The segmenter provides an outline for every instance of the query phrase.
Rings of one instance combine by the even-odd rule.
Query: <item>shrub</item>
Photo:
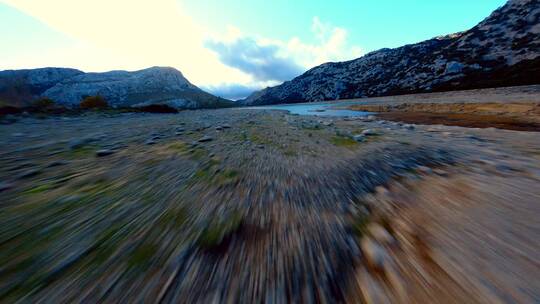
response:
[[[162,104],[156,104],[152,105],[149,105],[136,108],[143,112],[156,113],[178,113],[178,110],[170,106]]]
[[[51,99],[49,98],[44,97],[33,101],[29,107],[27,109],[29,112],[34,113],[40,113],[57,114],[62,113],[66,111],[66,108],[61,105],[58,104]]]
[[[56,104],[52,99],[48,98],[44,97],[46,98],[41,98],[34,101],[33,101],[31,106],[34,108],[39,109],[46,109],[50,108],[55,107]]]
[[[83,109],[103,109],[108,108],[108,104],[104,98],[98,95],[96,96],[89,96],[84,98],[80,103],[80,108]]]

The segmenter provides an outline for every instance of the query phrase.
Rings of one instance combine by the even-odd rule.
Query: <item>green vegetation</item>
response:
[[[197,241],[200,246],[207,249],[212,249],[220,245],[225,238],[229,237],[233,234],[239,230],[243,222],[243,217],[240,212],[234,212],[230,215],[224,220],[217,220],[211,221],[205,229],[201,233]]]
[[[344,136],[333,136],[330,140],[330,142],[336,146],[343,147],[353,147],[357,145],[359,143],[354,140],[354,139]]]
[[[98,147],[93,145],[83,145],[85,146],[78,147],[66,152],[68,158],[75,159],[79,159],[84,158],[93,157],[98,149]]]

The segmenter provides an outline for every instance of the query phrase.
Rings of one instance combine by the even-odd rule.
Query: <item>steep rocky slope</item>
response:
[[[275,87],[265,89],[250,96],[243,102],[250,105],[317,101],[438,91],[532,84],[540,84],[540,0],[511,0],[507,4],[493,12],[489,17],[468,31],[440,37],[394,49],[382,49],[368,54],[352,61],[322,64],[293,79]]]
[[[22,106],[39,97],[47,97],[61,104],[68,106],[77,106],[84,97],[99,95],[103,97],[114,107],[125,106],[134,106],[154,104],[165,104],[178,108],[208,108],[230,106],[232,102],[212,95],[203,91],[188,81],[179,70],[168,67],[154,67],[133,72],[121,71],[113,71],[101,73],[85,73],[79,70],[56,68],[47,68],[31,70],[24,70],[4,71],[0,72],[0,100],[5,104]]]

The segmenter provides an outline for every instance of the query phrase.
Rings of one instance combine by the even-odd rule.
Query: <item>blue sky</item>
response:
[[[254,90],[290,79],[310,68],[324,62],[354,59],[368,52],[385,47],[395,47],[470,28],[486,17],[495,9],[504,4],[505,0],[378,0],[336,1],[280,0],[269,1],[255,0],[138,0],[0,0],[0,70],[14,68],[30,68],[48,66],[67,66],[89,71],[101,71],[117,69],[133,70],[157,65],[174,67],[182,71],[189,80],[207,90],[224,97],[239,98]]]

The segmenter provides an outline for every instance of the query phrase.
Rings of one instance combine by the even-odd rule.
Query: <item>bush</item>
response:
[[[98,95],[96,96],[89,96],[83,99],[80,103],[80,108],[83,109],[103,109],[108,108],[108,104],[104,98]]]
[[[178,113],[178,110],[174,108],[167,105],[161,104],[156,104],[152,105],[149,105],[136,108],[143,112],[156,113]]]
[[[33,101],[31,106],[34,108],[39,109],[46,109],[55,107],[56,104],[52,99],[48,98],[44,97],[46,98],[41,98],[34,101]]]

